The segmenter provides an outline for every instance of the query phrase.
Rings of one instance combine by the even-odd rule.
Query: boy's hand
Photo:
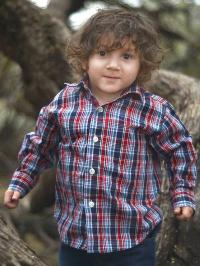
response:
[[[4,197],[4,203],[5,207],[12,209],[12,208],[16,208],[17,207],[21,194],[20,196],[20,192],[11,190],[7,189],[9,190],[6,190]]]
[[[193,216],[194,212],[193,208],[189,207],[178,207],[174,209],[174,213],[177,219],[182,220],[188,220]]]

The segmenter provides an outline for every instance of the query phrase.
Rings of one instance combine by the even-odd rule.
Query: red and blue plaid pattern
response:
[[[39,115],[35,131],[26,135],[19,156],[20,165],[14,174],[9,188],[20,191],[23,196],[36,184],[38,174],[44,169],[51,167],[56,162],[57,169],[55,214],[61,239],[65,243],[77,248],[85,249],[89,252],[110,252],[130,248],[142,242],[162,219],[162,213],[155,202],[160,191],[161,177],[161,160],[165,160],[169,176],[172,201],[174,207],[181,206],[190,206],[195,208],[194,199],[194,190],[196,175],[196,154],[189,134],[169,103],[160,97],[145,91],[137,86],[133,85],[118,99],[100,107],[90,91],[82,80],[79,84],[68,84],[54,99],[50,104],[42,109]]]

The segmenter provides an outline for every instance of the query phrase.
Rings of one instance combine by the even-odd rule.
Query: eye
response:
[[[133,57],[133,55],[129,53],[124,53],[123,56],[124,59],[129,60],[127,59],[132,59]]]
[[[106,55],[106,51],[105,50],[102,50],[98,51],[98,54],[103,57],[104,56]]]

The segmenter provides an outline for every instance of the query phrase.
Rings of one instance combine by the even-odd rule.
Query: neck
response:
[[[94,96],[97,100],[100,106],[101,105],[107,104],[114,101],[120,97],[121,93],[119,94],[120,93],[113,94],[115,95],[111,94],[110,95],[108,94],[104,95],[104,94],[100,92],[96,92],[92,91],[92,92]]]

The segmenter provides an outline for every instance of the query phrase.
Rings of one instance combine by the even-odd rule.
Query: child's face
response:
[[[120,96],[122,92],[134,82],[137,77],[140,67],[140,60],[139,55],[135,47],[132,43],[128,42],[121,48],[116,49],[110,51],[103,47],[99,49],[90,55],[88,62],[87,71],[89,78],[90,86],[92,91],[97,98],[101,98],[110,100]]]

